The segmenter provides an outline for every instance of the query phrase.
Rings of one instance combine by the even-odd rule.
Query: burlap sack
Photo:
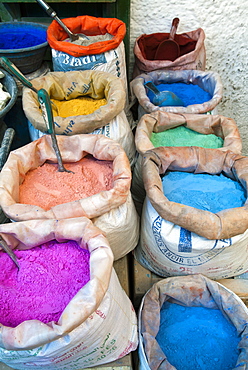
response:
[[[144,114],[159,110],[167,112],[178,113],[204,113],[211,112],[216,115],[217,106],[222,99],[223,93],[223,86],[219,75],[215,72],[209,72],[194,70],[182,70],[178,71],[168,70],[160,70],[139,75],[130,82],[131,104],[134,104],[137,100],[139,104],[138,109],[138,114],[139,118]],[[150,81],[151,81],[156,85],[163,83],[176,83],[180,82],[186,84],[190,83],[198,86],[210,94],[213,97],[208,101],[201,104],[193,104],[186,107],[178,106],[166,106],[160,107],[153,104],[148,97],[144,83]]]
[[[242,142],[238,128],[234,120],[220,115],[184,114],[167,113],[162,111],[157,111],[143,116],[138,123],[135,133],[135,143],[138,154],[133,171],[131,191],[135,201],[143,203],[146,194],[145,191],[142,176],[142,160],[144,153],[148,150],[155,149],[150,139],[153,132],[156,133],[165,131],[182,125],[196,132],[207,135],[212,134],[222,138],[224,141],[223,147],[218,150],[225,151],[230,150],[240,155],[242,148]]]
[[[84,71],[50,72],[44,76],[39,77],[32,80],[33,86],[38,90],[42,88],[46,90],[51,98],[58,100],[72,100],[81,96],[87,96],[96,99],[106,98],[107,104],[101,107],[92,113],[87,115],[63,117],[58,116],[54,118],[55,126],[55,134],[68,135],[92,133],[97,129],[101,129],[101,133],[119,142],[123,147],[130,161],[132,160],[135,152],[134,140],[131,128],[124,111],[126,92],[123,81],[119,78],[109,73],[100,71],[90,70]],[[23,104],[23,109],[28,120],[35,128],[43,133],[47,133],[47,128],[43,118],[38,100],[37,94],[28,88],[24,88],[22,100]]]
[[[28,171],[36,168],[47,161],[57,164],[57,159],[53,149],[50,135],[46,135],[35,141],[30,143],[23,147],[11,152],[0,174],[0,205],[7,216],[14,221],[22,221],[36,219],[62,219],[80,217],[84,216],[93,219],[95,225],[100,227],[109,239],[112,240],[111,247],[114,253],[115,259],[121,258],[135,247],[137,243],[139,235],[139,219],[132,200],[130,191],[131,175],[130,165],[127,157],[122,147],[116,142],[101,135],[85,135],[61,136],[57,136],[58,144],[62,157],[64,163],[73,162],[77,162],[88,154],[93,155],[96,159],[113,161],[113,176],[114,180],[112,189],[98,193],[90,197],[71,202],[58,205],[46,211],[40,207],[19,203],[19,187]],[[114,235],[118,233],[118,238]]]
[[[16,369],[24,370],[28,368],[43,369],[80,369],[98,365],[115,360],[136,349],[137,345],[137,330],[136,317],[130,301],[121,286],[113,267],[113,255],[107,239],[103,236],[102,231],[95,227],[91,221],[84,217],[64,220],[34,220],[0,225],[0,234],[12,250],[20,250],[29,249],[54,239],[60,242],[71,240],[76,241],[81,247],[85,248],[85,243],[90,253],[90,281],[79,290],[66,307],[57,322],[50,322],[46,324],[38,320],[28,320],[23,322],[16,327],[1,326],[0,341],[0,361]],[[118,326],[113,320],[113,316],[118,322]]]
[[[169,33],[164,33],[144,34],[138,37],[135,42],[134,47],[135,62],[133,72],[133,78],[142,73],[161,69],[176,70],[184,70],[188,69],[205,70],[206,60],[206,52],[204,42],[205,38],[205,34],[203,29],[200,28],[193,31],[175,35],[175,41],[179,44],[180,52],[180,56],[173,61],[167,60],[156,60],[154,59],[157,48],[161,42],[169,38]]]
[[[138,316],[139,336],[139,370],[148,370],[152,369],[165,370],[177,370],[174,366],[170,364],[164,353],[156,340],[156,336],[159,330],[160,322],[160,311],[163,303],[167,301],[185,306],[191,306],[204,307],[222,311],[223,315],[236,327],[237,331],[240,335],[240,354],[235,368],[244,370],[248,367],[248,359],[247,318],[248,313],[248,309],[240,298],[231,291],[219,283],[211,280],[200,274],[189,276],[168,278],[154,284],[144,297],[141,303]]]

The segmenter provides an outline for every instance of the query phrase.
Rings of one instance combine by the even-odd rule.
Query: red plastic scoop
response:
[[[169,39],[167,39],[161,42],[158,47],[156,51],[154,59],[157,60],[168,60],[173,61],[179,57],[180,53],[180,48],[178,44],[174,39],[177,29],[179,22],[179,18],[174,18],[172,22],[171,31],[170,29]]]

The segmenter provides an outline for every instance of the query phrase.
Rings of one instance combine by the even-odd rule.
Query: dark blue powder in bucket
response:
[[[218,309],[214,309],[202,307],[186,307],[175,303],[165,302],[162,307],[160,313],[160,326],[156,339],[171,365],[175,366],[176,370],[230,370],[234,368],[237,362],[239,354],[238,344],[241,339],[238,335],[235,326],[225,318],[222,312]]]
[[[46,30],[36,28],[28,26],[23,27],[23,25],[19,27],[17,26],[12,27],[8,26],[9,27],[0,27],[0,49],[6,50],[21,49],[32,47],[39,45],[47,41]]]
[[[198,174],[176,171],[169,171],[162,177],[163,191],[168,200],[200,209],[216,213],[226,209],[234,208],[243,206],[246,200],[246,190],[239,182],[231,179],[222,174],[218,175],[204,174]]]
[[[176,83],[163,83],[156,85],[159,91],[170,91],[174,93],[177,97],[181,99],[184,104],[185,107],[189,105],[200,104],[202,104],[208,101],[212,98],[211,94],[206,91],[199,86],[194,84],[188,83],[190,84],[178,82]],[[148,91],[147,95],[151,102],[153,101],[154,95],[151,91]]]

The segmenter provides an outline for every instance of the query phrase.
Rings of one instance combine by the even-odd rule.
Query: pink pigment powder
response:
[[[91,156],[87,156],[77,162],[64,164],[64,167],[68,170],[73,171],[73,173],[63,172],[58,172],[58,165],[45,162],[42,166],[30,171],[25,175],[24,182],[20,185],[19,194],[19,203],[35,205],[47,210],[48,210],[57,205],[85,198],[98,193],[102,191],[109,190],[113,187],[113,162],[98,160]]]
[[[68,241],[61,244],[54,240],[28,250],[15,250],[14,252],[18,259],[20,267],[19,272],[17,267],[5,252],[0,252],[0,323],[6,326],[14,327],[26,320],[36,319],[46,323],[52,321],[56,322],[67,305],[75,295],[90,279],[90,273],[89,266],[90,254],[88,250],[80,248],[78,244],[74,241]]]

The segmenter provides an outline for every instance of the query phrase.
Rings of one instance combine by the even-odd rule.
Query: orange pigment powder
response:
[[[64,166],[67,170],[73,171],[73,173],[63,172],[58,172],[58,165],[45,162],[43,165],[26,173],[24,181],[20,186],[19,193],[19,203],[39,206],[44,209],[47,210],[57,205],[85,198],[98,193],[102,191],[109,190],[113,187],[113,165],[112,161],[106,161],[98,160],[91,156],[88,156],[75,163],[65,163]]]

